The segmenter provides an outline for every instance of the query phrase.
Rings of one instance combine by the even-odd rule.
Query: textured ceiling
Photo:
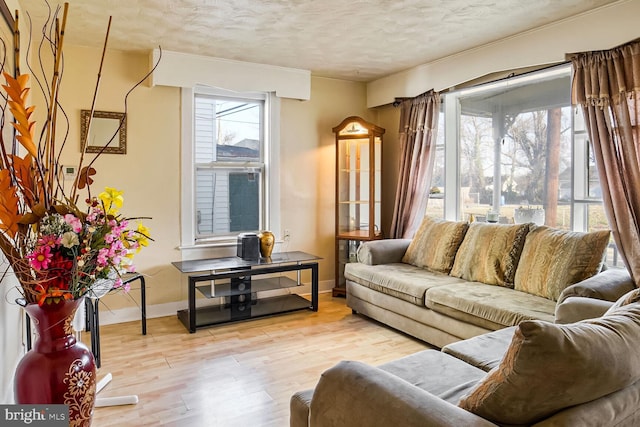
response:
[[[113,16],[109,47],[123,50],[146,51],[160,46],[166,50],[310,70],[315,75],[355,80],[368,81],[512,35],[610,3],[615,0],[336,0],[67,0],[70,4],[65,43],[90,46],[102,46],[109,16]],[[24,13],[29,13],[35,22],[48,14],[46,0],[20,0]]]

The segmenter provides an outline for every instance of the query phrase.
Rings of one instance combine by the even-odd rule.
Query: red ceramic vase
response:
[[[25,308],[35,326],[38,335],[31,350],[22,358],[17,367],[14,380],[15,388],[15,402],[21,404],[69,404],[69,426],[90,426],[95,401],[96,379],[96,367],[92,352],[82,343],[77,341],[73,332],[72,323],[76,310],[84,300],[60,300],[50,304],[46,302],[41,306],[29,303]]]

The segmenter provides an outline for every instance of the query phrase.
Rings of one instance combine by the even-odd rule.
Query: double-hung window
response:
[[[193,115],[191,179],[192,183],[191,226],[193,243],[231,241],[241,232],[254,232],[264,228],[268,225],[269,152],[268,112],[269,94],[229,94],[207,89],[196,89],[193,93]]]

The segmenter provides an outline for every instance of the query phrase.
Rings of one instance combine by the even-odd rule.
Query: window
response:
[[[435,151],[434,168],[432,174],[431,184],[429,190],[429,197],[427,205],[427,215],[440,218],[444,218],[444,199],[445,169],[445,149],[444,126],[444,113],[441,108],[438,124],[435,146]]]
[[[563,65],[537,72],[448,93],[444,97],[444,161],[437,157],[431,188],[437,187],[445,196],[429,197],[429,205],[443,198],[445,217],[451,219],[496,220],[503,223],[533,222],[575,231],[591,231],[608,227],[602,204],[599,180],[580,109],[571,106],[570,98],[571,82],[571,65]],[[612,243],[612,253],[608,261],[612,263],[616,250]],[[428,212],[439,207],[427,207]]]
[[[278,191],[271,191],[276,184],[270,173],[277,158],[274,154],[274,144],[271,120],[278,117],[277,99],[269,94],[239,94],[199,87],[194,90],[183,89],[183,121],[194,124],[190,133],[184,131],[183,158],[183,246],[210,243],[235,243],[236,236],[243,232],[254,232],[269,228],[269,220],[277,209],[277,204],[269,203],[269,196]]]
[[[264,139],[263,134],[264,100],[243,99],[219,97],[209,95],[195,94],[195,206],[196,240],[246,231],[258,230],[262,228],[262,212],[264,180],[263,143]]]

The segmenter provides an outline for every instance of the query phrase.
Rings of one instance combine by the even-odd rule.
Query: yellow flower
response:
[[[143,223],[138,223],[136,237],[134,238],[138,241],[139,246],[137,251],[139,252],[144,245],[144,247],[148,246],[149,242],[148,238],[150,237],[150,229],[142,224]]]
[[[98,196],[103,203],[105,207],[106,213],[112,215],[117,215],[118,209],[122,207],[123,203],[123,191],[119,191],[114,188],[106,187],[104,192],[100,193]]]

